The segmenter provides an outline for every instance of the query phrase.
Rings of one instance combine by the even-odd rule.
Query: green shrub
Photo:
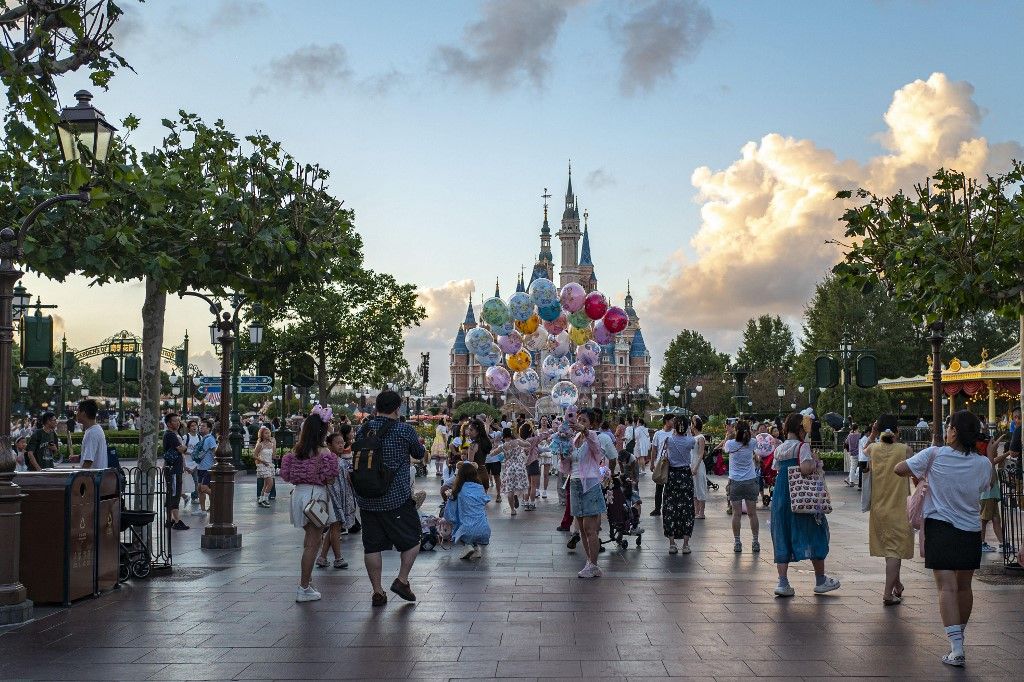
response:
[[[456,420],[466,415],[472,418],[479,414],[485,414],[490,416],[496,420],[500,418],[501,411],[483,402],[477,401],[468,401],[462,403],[454,410],[453,417]]]

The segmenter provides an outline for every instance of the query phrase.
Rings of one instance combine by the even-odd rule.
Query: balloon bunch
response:
[[[540,368],[546,380],[559,382],[552,387],[551,397],[562,409],[574,405],[579,397],[578,389],[592,386],[596,380],[596,366],[600,363],[601,346],[613,342],[615,335],[628,326],[628,315],[620,307],[610,307],[606,297],[600,292],[587,293],[579,283],[568,283],[559,291],[551,280],[540,278],[531,283],[528,292],[517,292],[506,302],[497,297],[484,301],[480,319],[488,326],[475,327],[466,334],[466,346],[486,368],[486,380],[495,391],[504,392],[512,385],[522,392],[534,395],[540,387],[540,374],[533,368],[531,352],[546,351],[547,355]],[[570,363],[569,354],[574,348],[576,361]]]

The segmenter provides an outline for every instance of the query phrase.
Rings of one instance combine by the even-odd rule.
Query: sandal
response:
[[[892,606],[900,604],[902,600],[899,596],[883,597],[883,604],[886,606]]]
[[[893,589],[893,596],[897,598],[897,599],[901,599],[903,594],[904,589],[904,585],[902,583],[898,583]]]
[[[317,567],[324,568],[328,567],[328,562],[325,556],[321,556],[317,558],[315,563]]]
[[[341,558],[336,558],[333,563],[333,568],[338,569],[344,569],[348,568],[348,562]]]

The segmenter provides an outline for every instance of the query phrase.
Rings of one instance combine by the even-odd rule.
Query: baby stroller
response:
[[[635,536],[635,543],[638,548],[641,544],[644,530],[639,528],[640,516],[640,502],[633,499],[633,485],[631,481],[620,474],[612,477],[610,487],[604,492],[607,504],[607,518],[609,526],[609,540],[602,540],[600,544],[617,543],[621,549],[626,549],[629,543],[626,537]]]
[[[703,459],[706,474],[714,474],[720,476],[725,474],[727,470],[725,466],[723,451],[721,445],[712,450],[709,442],[709,450]],[[719,484],[713,481],[710,476],[706,476],[706,482],[708,490],[719,491]]]
[[[771,502],[773,490],[778,472],[772,469],[774,457],[774,452],[762,457],[760,469],[758,473],[759,483],[763,506],[768,507]]]
[[[119,582],[125,582],[131,577],[142,579],[148,578],[151,572],[150,550],[145,538],[143,530],[153,522],[156,512],[152,511],[122,509],[120,515],[120,522],[122,537],[120,548]],[[123,536],[128,533],[127,543]]]

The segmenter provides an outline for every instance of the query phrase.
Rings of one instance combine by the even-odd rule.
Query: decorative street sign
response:
[[[262,394],[271,392],[271,385],[243,385],[238,388],[238,394]]]
[[[272,377],[268,376],[238,376],[238,382],[240,386],[260,386],[265,385],[270,386],[273,382]]]
[[[221,381],[221,376],[203,376],[199,377],[200,381],[200,385],[208,386],[215,385],[219,388]]]
[[[221,393],[221,385],[204,385],[200,388],[205,394],[216,393]]]

